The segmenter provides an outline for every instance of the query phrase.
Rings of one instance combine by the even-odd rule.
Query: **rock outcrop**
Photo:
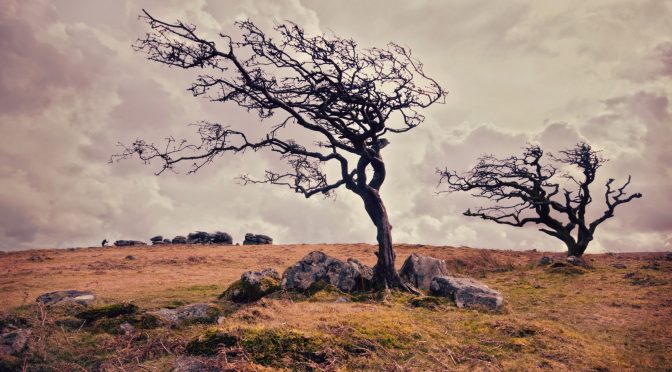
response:
[[[190,233],[188,234],[187,239],[187,244],[206,244],[210,243],[211,239],[211,237],[209,233],[201,231],[195,231],[197,232]]]
[[[408,282],[417,288],[424,290],[429,290],[432,281],[436,276],[451,275],[444,260],[442,260],[427,256],[423,256],[413,252],[405,261],[399,273],[402,279]]]
[[[147,245],[146,243],[141,241],[135,240],[118,240],[114,242],[114,245],[117,246],[121,247],[124,246],[142,246]]]
[[[432,281],[430,285],[430,291],[433,295],[444,296],[453,300],[459,308],[481,308],[489,310],[497,310],[502,307],[503,299],[501,293],[488,287],[484,284],[469,278],[463,278],[451,276],[437,276]]]
[[[176,236],[172,239],[171,243],[174,244],[187,244],[187,238],[183,236]]]
[[[286,290],[303,292],[308,291],[311,287],[320,283],[328,285],[330,284],[344,292],[353,292],[359,290],[365,290],[371,288],[373,273],[372,269],[355,259],[349,258],[346,262],[329,256],[324,253],[319,251],[314,251],[304,257],[294,265],[288,268],[284,273],[282,279],[282,288]]]
[[[60,303],[75,303],[85,305],[92,303],[96,298],[93,292],[88,291],[70,290],[64,290],[62,291],[57,291],[45,293],[37,297],[36,300],[38,303],[49,306],[50,305],[54,305]]]
[[[233,240],[231,235],[225,232],[218,231],[214,232],[216,233],[210,234],[211,238],[211,242],[214,244],[225,244],[229,245],[233,243]]]
[[[274,269],[268,268],[258,271],[248,271],[242,274],[240,279],[229,286],[220,296],[221,299],[225,299],[240,303],[247,303],[255,301],[269,294],[277,291],[281,289],[280,282],[280,274]]]
[[[152,315],[156,316],[162,320],[163,322],[173,326],[177,326],[186,322],[201,323],[214,323],[220,313],[220,309],[212,304],[204,303],[197,303],[183,306],[173,309],[164,308],[150,313]]]
[[[256,245],[273,244],[273,239],[267,235],[246,233],[243,245]]]

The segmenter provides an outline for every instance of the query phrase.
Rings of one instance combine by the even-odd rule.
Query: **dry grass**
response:
[[[672,263],[658,254],[587,255],[594,269],[578,276],[550,272],[536,265],[542,253],[408,245],[396,246],[399,266],[411,252],[446,259],[453,271],[476,277],[505,294],[505,308],[500,314],[461,310],[449,305],[433,310],[411,306],[412,296],[397,294],[361,302],[335,303],[327,296],[311,302],[279,294],[246,306],[234,307],[217,328],[241,336],[241,343],[262,342],[254,335],[300,335],[308,346],[316,344],[323,353],[319,362],[293,354],[281,355],[269,366],[302,369],[478,370],[671,370],[672,361]],[[272,266],[280,271],[315,249],[340,258],[354,257],[373,265],[375,247],[364,244],[325,245],[231,246],[180,246],[30,251],[0,255],[0,309],[7,314],[28,318],[34,330],[25,364],[60,370],[96,369],[111,370],[170,370],[177,355],[183,352],[187,341],[205,332],[208,326],[196,325],[175,329],[160,328],[131,335],[113,335],[63,327],[57,322],[67,314],[52,312],[42,314],[33,302],[37,294],[60,289],[94,290],[102,304],[131,301],[145,310],[184,303],[211,301],[246,270]],[[263,369],[258,360],[240,347],[219,354],[217,363],[236,369]]]

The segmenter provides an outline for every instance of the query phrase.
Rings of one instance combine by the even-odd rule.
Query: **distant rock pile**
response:
[[[197,231],[187,235],[186,244],[232,244],[233,240],[231,235],[225,232],[218,231],[211,234],[206,232],[201,231]]]
[[[210,234],[206,232],[200,231],[195,231],[197,232],[190,233],[188,234],[187,239],[187,244],[206,244],[210,243]]]
[[[138,245],[142,246],[147,245],[146,243],[141,241],[135,240],[118,240],[114,242],[114,245],[117,246],[121,247],[124,246],[138,246]]]
[[[229,233],[218,231],[211,233],[200,231],[195,231],[186,236],[178,235],[172,239],[168,239],[161,235],[151,237],[150,241],[152,245],[181,244],[179,245],[192,244],[212,244],[229,245],[233,244],[233,238]],[[273,244],[273,239],[267,235],[246,233],[243,245],[256,245]],[[146,245],[144,242],[136,240],[117,240],[113,245],[120,247]]]
[[[271,244],[273,243],[273,239],[267,235],[246,233],[245,235],[245,239],[243,243],[243,245],[260,245]]]
[[[164,239],[163,236],[159,235],[157,236],[155,236],[150,239],[153,245],[158,245],[171,244],[171,241],[168,239]]]
[[[176,236],[172,239],[172,244],[187,244],[187,238],[183,236],[178,236],[180,235]]]

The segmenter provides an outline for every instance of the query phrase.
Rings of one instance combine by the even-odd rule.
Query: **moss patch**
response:
[[[561,262],[555,262],[548,267],[547,271],[550,273],[568,275],[581,275],[585,274],[589,271],[581,267]]]
[[[187,345],[185,351],[191,355],[216,355],[221,348],[226,347],[231,347],[237,345],[238,341],[239,341],[237,336],[224,332],[216,330],[209,330],[204,334],[192,339]]]
[[[129,303],[119,303],[90,309],[80,312],[76,316],[77,318],[89,321],[94,321],[103,318],[113,318],[121,315],[125,315],[132,314],[136,313],[139,309],[136,305]]]
[[[250,284],[249,282],[241,280],[236,281],[229,286],[219,297],[220,299],[229,300],[238,303],[247,303],[255,301],[263,297],[279,290],[280,290],[280,281],[269,277],[264,277],[256,284]]]
[[[324,342],[321,338],[310,336],[295,330],[278,328],[280,329],[263,329],[257,330],[251,329],[245,330],[242,337],[241,344],[254,362],[260,365],[280,368],[285,367],[289,364],[295,369],[304,369],[300,366],[305,366],[306,362],[316,363],[320,364],[326,361],[327,354],[323,346]]]
[[[317,283],[313,283],[308,289],[309,301],[316,302],[325,302],[327,301],[332,302],[341,297],[345,297],[349,299],[349,295],[339,290],[336,286],[319,281],[325,285],[314,285]]]
[[[427,296],[420,296],[422,297],[417,297],[410,299],[409,303],[414,307],[424,308],[432,310],[436,310],[448,307],[452,303],[449,299],[445,297]]]

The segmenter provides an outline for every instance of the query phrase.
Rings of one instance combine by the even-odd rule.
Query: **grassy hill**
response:
[[[456,273],[469,275],[504,293],[504,309],[497,313],[458,309],[450,302],[397,293],[350,296],[325,290],[308,297],[279,293],[245,306],[217,300],[217,296],[246,270],[272,267],[281,272],[309,252],[317,249],[339,258],[353,257],[373,266],[375,246],[364,244],[327,245],[223,246],[172,246],[24,251],[0,254],[0,324],[18,324],[32,330],[27,349],[19,355],[0,358],[0,368],[36,370],[171,370],[181,355],[202,354],[200,362],[236,370],[294,369],[305,370],[546,370],[672,370],[672,262],[659,253],[585,255],[594,270],[551,269],[537,265],[542,253],[412,245],[396,245],[399,267],[411,252],[445,259]],[[92,290],[98,297],[96,306],[133,302],[137,313],[198,302],[213,302],[223,314],[215,324],[186,324],[176,327],[149,327],[123,334],[107,320],[84,324],[72,315],[80,309],[38,307],[34,300],[40,293],[64,289]],[[348,302],[335,302],[340,297],[348,298]]]

